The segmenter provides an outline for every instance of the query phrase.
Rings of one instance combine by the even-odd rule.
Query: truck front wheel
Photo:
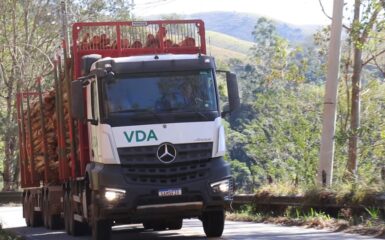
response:
[[[92,222],[92,240],[109,240],[111,235],[111,225],[110,221],[106,220],[97,220],[93,219]]]
[[[111,236],[111,230],[112,224],[110,220],[104,219],[99,219],[99,207],[97,206],[96,199],[96,193],[92,191],[91,196],[91,220],[92,236],[92,240],[109,240]]]
[[[225,216],[223,210],[218,210],[220,211],[210,211],[204,212],[201,219],[203,224],[204,231],[207,237],[219,237],[223,234]]]

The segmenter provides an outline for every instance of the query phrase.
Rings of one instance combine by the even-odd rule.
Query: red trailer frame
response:
[[[169,53],[176,54],[206,54],[205,31],[203,20],[159,20],[157,21],[141,21],[119,22],[90,22],[74,23],[72,30],[72,48],[74,63],[74,77],[75,79],[81,76],[80,69],[81,57],[90,54],[99,54],[103,57],[121,57],[138,55],[159,54]]]
[[[39,92],[24,92],[20,93],[17,93],[16,98],[17,117],[19,134],[19,148],[20,146],[19,155],[19,163],[21,171],[21,187],[38,187],[40,181],[37,177],[37,174],[34,165],[35,165],[34,158],[34,152],[32,135],[30,117],[30,107],[29,103],[30,101],[30,97],[34,97],[39,96]],[[24,105],[25,98],[27,102],[27,126],[25,126]],[[44,182],[48,181],[47,177],[47,173],[48,169],[45,167],[44,175],[45,177]],[[26,136],[26,128],[28,128],[29,137]],[[28,154],[28,150],[32,154],[30,155]],[[29,140],[29,144],[27,144],[27,139]],[[43,150],[46,151],[46,149]]]

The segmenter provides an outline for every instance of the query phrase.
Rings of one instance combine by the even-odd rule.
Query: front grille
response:
[[[151,196],[143,197],[139,198],[137,202],[138,202],[138,205],[143,205],[162,204],[168,204],[186,202],[196,202],[203,201],[203,199],[201,195],[187,194],[188,195],[178,196],[170,196],[165,198],[157,197],[149,197]]]
[[[174,145],[177,153],[174,161],[168,164],[162,163],[157,157],[158,146],[149,146],[125,148],[118,148],[118,152],[126,179],[131,183],[168,185],[173,184],[180,184],[186,182],[198,180],[207,177],[209,167],[209,163],[212,155],[212,143],[195,143],[193,144],[180,144]]]

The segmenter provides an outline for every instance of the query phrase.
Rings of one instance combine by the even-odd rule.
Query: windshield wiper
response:
[[[199,111],[194,110],[193,113],[197,114],[202,117],[206,120],[208,120],[208,119],[207,115],[206,115]]]
[[[186,109],[178,108],[166,108],[162,110],[169,111],[182,110],[184,111],[178,111],[176,112],[185,113],[195,113],[195,114],[200,116],[206,120],[208,120],[208,117],[204,114],[201,112],[194,109],[191,109],[191,108],[184,110]]]
[[[154,111],[149,109],[123,109],[125,110],[121,110],[112,112],[110,112],[114,114],[115,113],[148,113],[155,117],[160,123],[162,120],[158,114]]]

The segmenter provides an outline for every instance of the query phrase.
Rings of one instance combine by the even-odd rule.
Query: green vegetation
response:
[[[52,57],[56,54],[61,41],[61,26],[58,14],[61,6],[60,1],[44,1],[32,0],[28,1],[18,0],[1,0],[0,5],[0,19],[2,23],[0,27],[0,137],[0,172],[3,182],[2,190],[13,190],[19,187],[18,182],[19,177],[17,119],[15,104],[17,91],[29,89],[33,86],[38,76],[47,76],[52,69]],[[71,11],[69,22],[79,21],[128,20],[131,8],[127,1],[93,1],[81,0],[71,3],[68,7]],[[43,86],[52,86],[50,79],[46,78]]]
[[[1,223],[0,225],[0,240],[22,240],[23,238],[16,236],[2,229]]]
[[[214,46],[229,50],[233,50],[232,51],[241,53],[246,55],[249,54],[250,50],[253,46],[253,43],[248,41],[241,40],[237,38],[221,33],[212,31],[206,31],[206,37],[208,44]]]
[[[341,209],[339,212],[331,214],[311,208],[289,207],[283,208],[277,213],[276,209],[264,209],[263,211],[259,211],[260,208],[252,205],[245,205],[236,211],[227,213],[226,220],[247,221],[280,224],[290,226],[302,226],[318,228],[328,228],[337,231],[343,231],[351,233],[356,233],[375,236],[383,236],[383,230],[385,226],[385,222],[378,209],[368,209],[364,212],[358,212],[348,208]]]
[[[227,131],[227,161],[231,164],[238,192],[272,192],[269,194],[309,194],[317,189],[315,179],[319,158],[326,69],[326,56],[330,31],[327,27],[311,36],[314,27],[300,28],[253,15],[234,13],[205,13],[192,16],[206,20],[207,35],[210,40],[209,53],[217,57],[218,69],[227,69],[237,73],[242,100],[241,108],[223,121]],[[361,6],[363,16],[354,23],[346,19],[347,27],[343,44],[337,118],[333,186],[331,190],[341,201],[346,198],[359,202],[372,194],[384,190],[385,163],[385,94],[385,56],[385,22],[384,7],[379,0],[363,0]],[[0,2],[0,8],[4,10],[0,16],[4,23],[0,27],[0,32],[6,32],[10,35],[0,35],[0,104],[1,137],[0,150],[0,170],[6,183],[4,189],[14,189],[18,178],[17,131],[14,103],[16,89],[31,86],[37,76],[46,74],[50,69],[48,57],[53,55],[60,37],[60,27],[52,13],[60,6],[49,1],[45,4],[35,1],[8,0]],[[71,21],[86,21],[127,19],[130,8],[120,1],[74,1],[71,6]],[[357,77],[353,83],[354,55],[361,50],[362,57],[356,61],[361,64],[359,74],[361,118],[359,127],[352,126],[353,86],[357,86]],[[358,160],[353,171],[347,167],[350,163],[348,159],[352,139],[357,139]],[[226,107],[226,92],[222,75],[218,80],[222,103]]]
[[[312,208],[308,210],[304,210],[299,208],[289,208],[283,211],[282,214],[277,214],[273,212],[266,211],[262,212],[255,211],[252,206],[248,205],[249,206],[245,206],[240,210],[232,213],[228,213],[226,219],[231,220],[241,221],[264,222],[287,225],[292,226],[305,226],[321,228],[336,226],[334,225],[339,221],[333,218],[329,215],[321,211],[317,211]]]
[[[24,239],[20,237],[16,237],[3,230],[0,230],[0,240],[21,240]]]
[[[247,55],[239,52],[223,48],[218,47],[216,46],[208,45],[207,48],[208,54],[213,56],[217,58],[222,60],[237,59],[245,61],[247,59]]]
[[[259,18],[253,31],[254,45],[250,52],[250,61],[231,59],[222,64],[238,74],[242,98],[242,107],[227,120],[227,145],[229,152],[227,158],[233,167],[238,192],[251,192],[272,190],[274,194],[308,194],[318,187],[315,179],[318,165],[322,123],[324,84],[326,72],[326,55],[328,46],[329,32],[328,27],[316,33],[313,42],[306,44],[289,42],[278,33],[277,26],[273,21],[263,18]],[[357,80],[352,71],[357,67],[352,65],[354,52],[358,50],[352,39],[357,39],[357,32],[348,31],[348,36],[343,43],[341,73],[339,89],[335,146],[333,185],[329,191],[355,202],[362,202],[369,196],[384,190],[384,151],[385,114],[383,110],[385,99],[383,93],[385,89],[384,51],[385,47],[382,41],[374,41],[384,37],[385,15],[384,6],[378,5],[378,1],[366,0],[361,7],[367,10],[358,30],[361,35],[366,33],[373,37],[368,41],[360,37],[360,48],[363,52],[361,75],[360,126],[356,130],[352,124],[353,88],[352,80]],[[355,170],[350,168],[349,146],[352,138],[358,139],[358,163]],[[373,20],[367,21],[373,13],[378,15]],[[377,24],[381,27],[381,32],[372,27]]]
[[[379,220],[380,212],[381,211],[377,208],[365,208],[365,209],[370,216],[371,219],[374,220]]]
[[[205,25],[207,30],[218,32],[241,39],[247,41],[251,42],[254,40],[254,36],[251,33],[252,29],[254,28],[255,24],[261,16],[253,13],[228,12],[214,11],[216,12],[208,12],[196,13],[186,17],[188,18],[201,19],[205,21]],[[305,43],[312,39],[312,35],[321,26],[307,25],[303,25],[297,26],[274,20],[273,20],[276,27],[278,33],[280,37],[284,38],[291,42],[296,43]]]

